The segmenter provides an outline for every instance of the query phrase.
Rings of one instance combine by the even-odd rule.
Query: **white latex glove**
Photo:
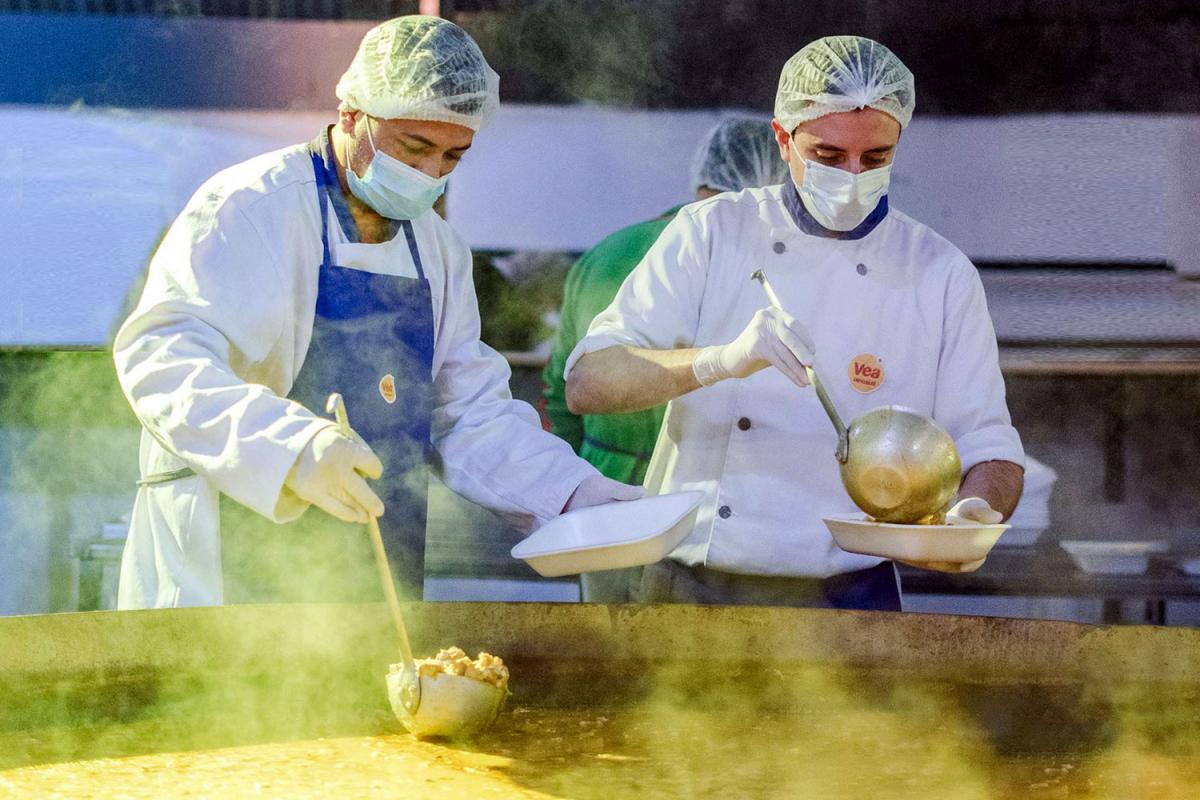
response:
[[[769,366],[776,367],[798,386],[803,388],[809,385],[805,366],[812,366],[815,347],[811,336],[803,324],[786,312],[772,307],[757,311],[749,324],[736,339],[726,345],[706,347],[699,352],[693,362],[693,371],[700,385],[707,386],[728,378],[744,378]]]
[[[563,512],[616,501],[626,501],[640,499],[644,494],[643,487],[630,485],[613,480],[601,475],[590,475],[582,481],[574,491],[563,508]]]
[[[1003,515],[999,512],[992,509],[986,500],[978,497],[969,497],[959,500],[946,514],[948,524],[952,524],[956,522],[970,524],[976,523],[989,524],[996,524],[1003,521]]]
[[[379,517],[385,512],[383,504],[363,478],[378,479],[383,472],[383,465],[367,444],[360,439],[347,437],[332,426],[317,433],[297,458],[285,481],[285,486],[302,499],[347,522],[366,523],[369,515]]]

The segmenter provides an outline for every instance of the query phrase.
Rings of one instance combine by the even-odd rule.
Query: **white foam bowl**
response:
[[[1148,567],[1150,554],[1168,551],[1168,543],[1164,541],[1118,541],[1110,542],[1071,540],[1060,542],[1061,547],[1066,550],[1076,564],[1082,571],[1093,574],[1143,574]]]
[[[550,521],[512,549],[511,556],[524,560],[541,576],[552,577],[653,564],[665,557],[683,541],[692,529],[696,510],[705,494],[700,491],[684,491],[628,501],[609,503],[568,512]]]
[[[969,563],[985,558],[1002,534],[1009,526],[1005,524],[970,524],[962,523],[935,525],[892,524],[864,519],[861,514],[833,515],[823,520],[839,547],[848,552],[912,562],[933,561],[959,563]]]

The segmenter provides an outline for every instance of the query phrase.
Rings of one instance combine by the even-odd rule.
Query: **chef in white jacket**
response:
[[[152,260],[144,293],[115,339],[114,356],[121,385],[144,428],[140,451],[141,478],[121,570],[119,608],[195,606],[241,601],[370,600],[380,597],[363,522],[379,514],[387,553],[403,595],[421,597],[427,461],[436,460],[449,487],[528,530],[568,509],[639,496],[642,490],[606,479],[540,426],[535,410],[511,398],[506,361],[481,342],[469,247],[432,209],[450,173],[498,105],[498,79],[474,41],[455,24],[429,16],[390,19],[368,32],[338,87],[339,118],[311,141],[226,168],[203,185],[175,221]],[[356,436],[344,436],[323,412],[325,397],[335,390],[345,397]]]
[[[568,402],[575,413],[613,413],[670,403],[645,483],[649,494],[697,488],[707,493],[690,536],[667,560],[646,569],[632,595],[646,601],[722,602],[900,610],[900,595],[892,563],[839,550],[821,520],[823,516],[857,511],[840,482],[833,429],[808,385],[802,364],[814,364],[845,420],[882,405],[901,404],[933,417],[956,441],[965,474],[954,513],[977,521],[996,522],[1012,513],[1022,490],[1023,451],[1007,410],[994,333],[977,270],[955,246],[922,224],[889,206],[887,190],[892,161],[915,104],[913,75],[888,48],[867,38],[841,36],[818,39],[795,54],[782,69],[772,127],[792,180],[780,186],[729,193],[683,207],[565,363]],[[750,276],[760,268],[768,275],[787,312],[769,309],[761,287]],[[975,570],[977,563],[922,563],[946,571]]]

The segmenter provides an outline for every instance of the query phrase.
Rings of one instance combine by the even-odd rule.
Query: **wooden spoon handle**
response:
[[[368,528],[373,547],[377,571],[380,579],[386,601],[399,642],[404,668],[409,672],[415,674],[415,663],[409,639],[396,593],[388,559],[384,548],[377,518],[369,515]],[[326,405],[326,413],[333,413],[340,430],[347,436],[352,436],[353,432],[349,420],[343,397],[335,392],[328,397]]]
[[[402,658],[407,668],[415,672],[415,663],[409,639],[396,592],[386,552],[384,548],[377,518],[371,515],[368,526],[374,550],[377,569],[392,620],[398,638]]]

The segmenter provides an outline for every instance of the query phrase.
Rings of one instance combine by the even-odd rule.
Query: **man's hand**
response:
[[[571,495],[563,509],[564,513],[569,511],[610,502],[635,500],[641,498],[644,494],[644,489],[640,486],[634,486],[609,479],[601,475],[591,475],[583,480]]]
[[[303,500],[346,522],[366,523],[370,516],[380,517],[384,512],[383,503],[369,487],[364,478],[377,479],[382,475],[383,466],[379,459],[361,439],[347,437],[330,426],[317,433],[298,457],[287,477],[284,485]]]
[[[920,561],[909,561],[899,560],[900,563],[920,569],[956,574],[973,572],[979,569],[985,562],[986,558],[971,562]]]
[[[769,366],[776,367],[798,386],[803,388],[809,385],[805,366],[812,366],[815,347],[811,336],[803,324],[786,312],[769,306],[756,312],[750,323],[735,340],[725,345],[704,348],[694,357],[693,368],[696,378],[702,386],[706,386],[728,378],[745,378]]]

